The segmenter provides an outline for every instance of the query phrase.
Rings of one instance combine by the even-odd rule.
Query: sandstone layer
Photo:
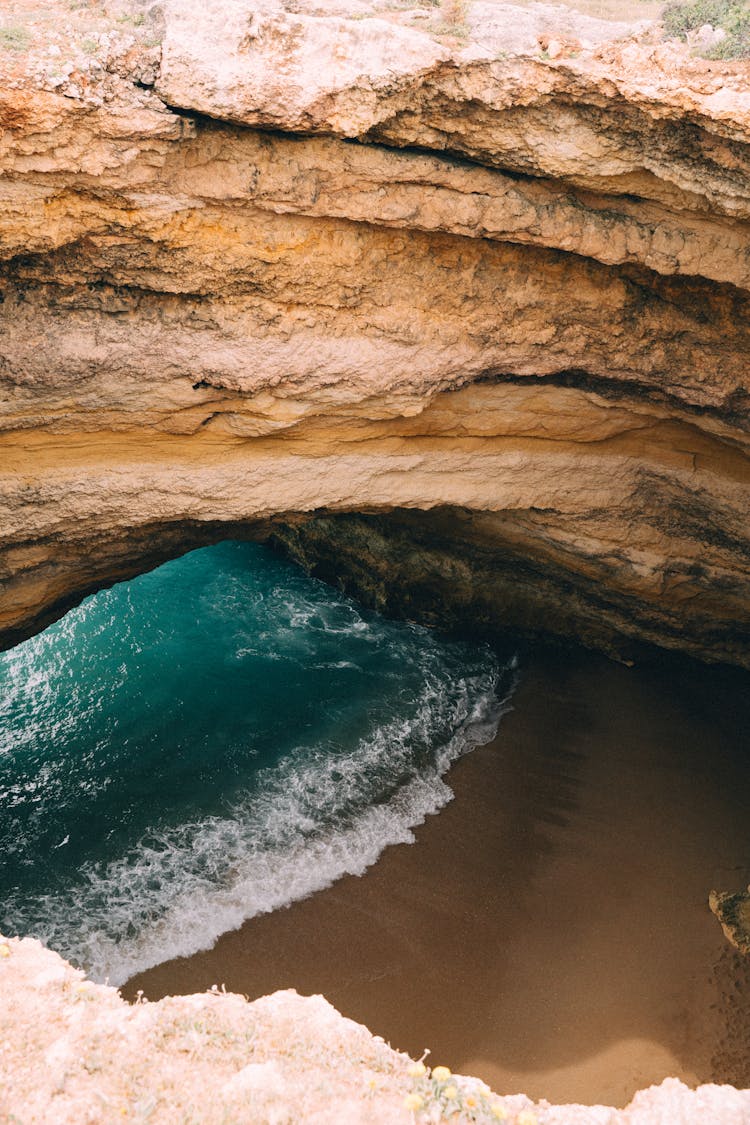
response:
[[[746,68],[693,60],[650,28],[611,24],[536,5],[525,9],[476,0],[460,25],[445,25],[435,8],[229,0],[214,6],[121,4],[89,27],[65,5],[49,4],[46,22],[23,0],[11,8],[29,32],[25,51],[0,51],[0,585],[0,642],[10,645],[58,616],[88,592],[201,543],[229,535],[276,536],[331,576],[358,585],[346,542],[380,561],[382,581],[398,555],[400,582],[429,620],[473,619],[576,636],[617,655],[644,641],[750,666],[750,544],[748,434],[750,407],[750,101]],[[549,34],[563,21],[565,46],[549,50]]]
[[[340,1014],[321,997],[304,998],[289,990],[249,1003],[241,997],[220,991],[128,1005],[113,988],[94,984],[34,939],[0,939],[0,1027],[4,1039],[0,1060],[0,1120],[56,1125],[109,1121],[149,1121],[164,1125],[198,1121],[203,1125],[233,1121],[335,1125],[414,1125],[451,1118],[454,1123],[505,1121],[510,1125],[695,1125],[743,1125],[750,1114],[750,1092],[709,1084],[692,1091],[674,1078],[638,1093],[627,1108],[533,1103],[522,1094],[499,1098],[477,1080],[452,1076],[445,1081],[414,1075],[412,1061]]]

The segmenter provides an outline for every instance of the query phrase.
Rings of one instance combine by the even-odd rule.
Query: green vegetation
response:
[[[411,1113],[413,1122],[435,1122],[455,1119],[459,1114],[464,1119],[484,1125],[495,1125],[499,1122],[510,1122],[510,1114],[499,1099],[482,1083],[472,1082],[468,1089],[461,1080],[455,1079],[449,1068],[440,1065],[431,1070],[421,1061],[412,1064],[407,1071],[412,1080],[412,1090],[404,1099],[404,1107]],[[532,1112],[522,1111],[514,1120],[517,1125],[538,1125],[538,1119]]]
[[[720,28],[726,33],[723,39],[701,51],[706,57],[720,59],[735,59],[750,58],[750,3],[746,0],[689,0],[685,3],[675,2],[667,4],[662,14],[666,35],[689,42],[691,34],[708,23],[715,29]]]
[[[20,52],[28,49],[33,38],[27,28],[17,25],[6,27],[0,27],[0,48],[7,50]]]

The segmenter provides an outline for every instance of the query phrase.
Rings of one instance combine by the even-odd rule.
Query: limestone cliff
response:
[[[521,8],[477,0],[460,26],[444,26],[432,7],[227,0],[220,5],[124,3],[96,17],[50,4],[46,23],[26,0],[13,4],[29,35],[25,51],[0,51],[0,449],[0,640],[9,645],[52,620],[87,592],[197,544],[231,534],[276,535],[309,564],[370,592],[383,604],[439,622],[459,618],[576,636],[616,654],[643,640],[750,666],[750,560],[748,422],[750,411],[750,101],[746,67],[693,60],[645,24],[636,28],[575,16],[565,9]]]
[[[182,1125],[187,1121],[210,1125],[234,1122],[322,1125],[425,1125],[429,1122],[524,1125],[737,1125],[749,1120],[750,1092],[709,1084],[692,1091],[674,1078],[638,1093],[628,1107],[534,1104],[522,1094],[499,1098],[477,1079],[452,1077],[440,1082],[391,1048],[360,1025],[344,1018],[321,997],[301,997],[289,990],[248,1003],[242,997],[218,991],[128,1006],[114,989],[86,981],[83,975],[32,939],[0,940],[0,995],[2,999],[3,1050],[0,1054],[0,1121],[74,1125],[84,1122],[149,1121],[165,1125]]]

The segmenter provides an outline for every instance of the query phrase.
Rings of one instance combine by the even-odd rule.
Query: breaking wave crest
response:
[[[349,874],[361,875],[390,844],[412,842],[412,830],[453,796],[443,776],[457,757],[492,738],[513,689],[514,660],[504,663],[487,647],[441,641],[425,628],[383,620],[253,544],[224,544],[203,550],[93,598],[39,637],[0,658],[0,797],[12,814],[5,828],[9,859],[1,875],[0,931],[32,933],[98,978],[116,984],[166,959],[195,952],[251,917],[283,907]]]

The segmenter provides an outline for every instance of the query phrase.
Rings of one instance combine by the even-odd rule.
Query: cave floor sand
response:
[[[417,830],[417,844],[391,847],[364,877],[346,877],[327,890],[223,936],[212,950],[164,964],[131,980],[122,992],[131,999],[140,988],[148,998],[199,991],[218,983],[252,998],[285,987],[325,995],[338,1009],[416,1057],[430,1046],[430,1062],[482,1077],[501,1093],[526,1092],[530,1097],[624,1105],[636,1090],[672,1073],[692,1085],[709,1080],[750,1086],[750,964],[728,945],[706,902],[710,888],[742,889],[750,878],[750,744],[750,676],[671,660],[630,670],[586,654],[537,654],[524,660],[520,685],[495,741],[461,760],[448,776],[456,799]]]

